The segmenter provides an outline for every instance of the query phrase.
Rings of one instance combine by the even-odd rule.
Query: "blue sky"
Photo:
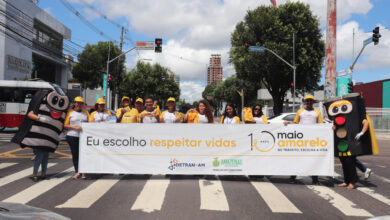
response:
[[[133,68],[138,59],[151,59],[150,63],[158,62],[170,69],[180,76],[182,98],[189,102],[200,99],[205,85],[206,68],[211,54],[221,54],[225,78],[235,73],[232,65],[228,63],[228,52],[230,48],[230,34],[237,22],[241,21],[248,9],[253,9],[260,5],[270,5],[270,0],[164,0],[160,1],[152,0],[139,1],[135,0],[65,0],[92,24],[102,31],[112,39],[118,42],[120,38],[120,29],[87,5],[91,6],[115,23],[123,26],[128,30],[123,50],[133,47],[136,41],[153,41],[155,37],[163,37],[163,53],[159,54],[149,51],[130,52],[126,57],[126,64],[127,70]],[[354,52],[356,57],[361,48],[363,40],[371,36],[373,27],[379,26],[382,37],[378,45],[369,44],[355,66],[353,78],[356,82],[368,82],[390,78],[390,16],[388,12],[390,5],[390,0],[338,0],[337,61],[337,71],[346,69],[353,63],[352,55],[353,29],[355,29],[355,43]],[[82,46],[108,40],[91,29],[58,0],[40,0],[38,6],[45,10],[72,30],[72,41]],[[319,17],[322,29],[325,34],[326,14],[326,0],[298,0],[309,4],[314,14]],[[278,0],[278,5],[283,4],[287,0]],[[74,46],[81,53],[82,48]]]

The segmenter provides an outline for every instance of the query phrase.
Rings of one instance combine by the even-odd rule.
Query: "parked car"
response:
[[[292,112],[288,113],[282,113],[278,115],[273,116],[269,118],[268,117],[268,121],[270,124],[279,123],[283,123],[285,121],[293,121],[295,117],[296,113]]]

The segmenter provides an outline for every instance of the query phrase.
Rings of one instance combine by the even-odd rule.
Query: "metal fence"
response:
[[[373,124],[374,129],[376,134],[379,135],[390,135],[390,108],[366,108],[366,111],[370,117]]]

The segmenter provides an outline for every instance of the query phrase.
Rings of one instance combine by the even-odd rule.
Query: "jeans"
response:
[[[34,149],[35,156],[33,172],[34,175],[37,175],[39,167],[42,163],[42,168],[41,175],[46,175],[47,168],[48,162],[49,152],[47,151],[42,150],[38,149]]]
[[[66,139],[71,149],[72,157],[73,164],[75,169],[75,172],[78,173],[78,169],[79,155],[79,137],[70,136],[66,136]]]
[[[356,158],[355,162],[355,166],[359,169],[364,173],[366,171],[367,167],[363,165],[361,161],[360,161]]]

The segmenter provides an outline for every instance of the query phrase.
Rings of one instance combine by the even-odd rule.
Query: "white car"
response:
[[[274,124],[279,123],[283,123],[285,121],[293,121],[295,117],[296,113],[291,112],[289,113],[282,113],[278,115],[270,117],[269,119],[268,117],[268,122]]]

